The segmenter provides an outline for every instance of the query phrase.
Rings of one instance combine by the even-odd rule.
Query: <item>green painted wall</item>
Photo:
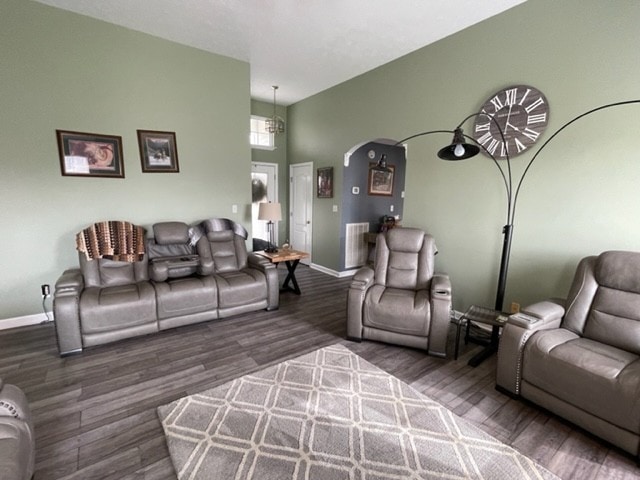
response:
[[[255,162],[274,163],[278,165],[278,180],[279,200],[282,206],[283,221],[278,222],[278,233],[281,245],[288,237],[288,193],[289,175],[287,159],[287,136],[288,128],[286,112],[287,108],[279,105],[276,108],[276,114],[285,120],[285,132],[275,136],[275,144],[276,148],[273,150],[251,149],[251,160]],[[255,100],[251,100],[251,114],[260,116],[271,117],[273,113],[273,103],[268,103]]]
[[[78,264],[73,238],[76,232],[98,220],[125,219],[147,227],[158,221],[181,220],[189,223],[209,217],[228,217],[250,226],[250,150],[248,141],[250,107],[249,64],[184,46],[26,0],[3,0],[0,18],[0,161],[3,169],[0,175],[0,226],[0,319],[41,312],[40,284],[53,283],[64,269]],[[61,177],[55,129],[122,135],[126,179]],[[176,131],[180,174],[142,173],[135,130],[140,129]],[[239,214],[232,214],[232,204],[238,204]]]
[[[289,158],[291,162],[312,161],[336,168],[336,184],[341,183],[343,154],[357,143],[378,138],[400,139],[423,130],[452,129],[467,115],[476,111],[491,94],[508,85],[529,84],[543,90],[551,106],[550,124],[542,141],[569,119],[603,103],[639,98],[640,56],[640,3],[634,0],[619,0],[613,3],[601,0],[529,0],[524,4],[377,69],[289,107]],[[598,112],[574,124],[554,139],[538,158],[525,179],[518,203],[506,299],[524,304],[549,296],[565,295],[579,258],[610,249],[640,250],[640,223],[636,220],[640,209],[640,168],[635,147],[640,126],[640,106],[636,105]],[[449,135],[433,135],[409,141],[404,225],[424,228],[434,235],[440,248],[436,269],[450,273],[454,289],[454,307],[460,311],[472,303],[493,306],[507,201],[500,176],[489,159],[479,156],[465,162],[444,162],[435,157],[438,149],[451,141]],[[314,228],[314,262],[337,270],[339,222],[329,222],[322,228]],[[516,184],[532,152],[513,158],[513,171]],[[316,201],[313,220],[324,217]],[[472,131],[473,120],[464,124],[468,133]]]

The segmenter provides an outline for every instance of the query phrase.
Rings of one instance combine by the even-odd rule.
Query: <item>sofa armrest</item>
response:
[[[84,280],[79,268],[72,268],[64,271],[62,275],[57,279],[55,286],[55,295],[78,295],[84,288]]]
[[[149,277],[156,282],[163,282],[170,278],[182,277],[190,275],[198,270],[200,266],[200,260],[199,255],[188,254],[190,255],[159,257],[149,260]]]
[[[201,236],[196,245],[196,250],[200,260],[199,265],[197,269],[197,274],[204,276],[213,274],[215,270],[215,266],[213,256],[206,236]]]
[[[56,282],[55,286],[53,304],[54,316],[59,352],[61,356],[82,351],[82,345],[79,307],[81,294],[84,288],[84,281],[80,269],[69,269],[64,272]]]
[[[545,301],[528,306],[519,313],[511,315],[508,319],[501,336],[499,345],[496,378],[497,386],[510,394],[519,395],[522,375],[522,363],[524,347],[531,336],[540,330],[553,329],[559,328],[564,314],[564,308],[556,301]]]
[[[369,267],[361,267],[356,273],[352,279],[349,289],[366,290],[372,285],[374,277],[374,270]]]
[[[428,348],[428,353],[435,356],[446,357],[446,346],[450,323],[451,303],[451,284],[449,276],[444,274],[436,274],[432,277],[430,295],[431,303],[431,322],[429,331]]]
[[[353,277],[348,291],[347,306],[347,338],[358,341],[362,339],[363,321],[363,306],[367,291],[373,285],[374,277],[374,270],[366,266],[359,269]]]
[[[267,269],[274,269],[276,268],[275,264],[271,262],[268,258],[253,252],[249,252],[247,257],[249,266],[253,268],[257,268],[264,272]]]
[[[0,389],[0,417],[12,417],[30,423],[31,421],[31,414],[25,394],[15,385],[5,384]]]
[[[32,417],[25,394],[19,388],[13,385],[5,385],[0,388],[0,478],[15,479],[29,479],[33,474],[35,462],[35,440]]]
[[[563,318],[565,311],[563,304],[563,300],[559,299],[554,299],[540,302],[530,305],[522,309],[520,313],[509,316],[509,322],[522,326],[524,328],[534,328],[538,329],[543,328],[548,324],[553,323]]]
[[[249,252],[247,257],[249,267],[254,268],[264,273],[267,284],[267,310],[271,311],[279,309],[279,291],[280,293],[278,272],[275,264],[271,262],[268,258],[253,252]]]

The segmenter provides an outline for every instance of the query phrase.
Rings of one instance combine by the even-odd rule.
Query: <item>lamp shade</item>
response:
[[[473,157],[478,154],[480,150],[478,146],[466,143],[462,129],[458,127],[454,132],[454,137],[450,145],[439,150],[438,155],[439,158],[452,161],[461,160]]]
[[[281,203],[263,203],[265,202],[259,204],[259,208],[258,217],[259,220],[264,220],[273,222],[282,220],[281,209]]]

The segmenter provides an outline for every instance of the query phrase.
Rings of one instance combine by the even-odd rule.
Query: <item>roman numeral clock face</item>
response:
[[[547,126],[549,118],[549,106],[545,97],[539,90],[529,86],[521,85],[504,88],[492,96],[485,102],[476,118],[473,138],[496,158],[514,157],[530,149],[537,141]],[[500,129],[502,130],[504,141],[500,134]]]

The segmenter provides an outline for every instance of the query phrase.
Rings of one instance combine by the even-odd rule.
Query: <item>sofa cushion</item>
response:
[[[410,228],[395,228],[383,234],[378,235],[376,247],[375,269],[375,283],[393,288],[406,289],[428,289],[434,270],[433,256],[437,251],[433,237],[418,229]]]
[[[370,288],[363,306],[363,326],[370,327],[410,335],[428,336],[429,327],[431,312],[428,290],[406,290],[375,285]]]
[[[107,259],[85,260],[84,255],[80,255],[80,266],[86,287],[102,287],[123,285],[143,281],[148,279],[148,265],[147,254],[142,261],[130,262],[116,261]]]
[[[211,252],[214,262],[216,272],[225,272],[236,271],[243,267],[240,263],[237,256],[235,241],[235,234],[230,230],[216,232],[208,232],[207,236],[210,246]]]
[[[245,305],[267,299],[267,284],[265,275],[257,269],[248,268],[238,271],[222,272],[215,274],[219,297],[218,304],[221,309]]]
[[[208,311],[214,311],[217,307],[217,291],[216,284],[212,276],[204,277],[192,277],[180,278],[154,284],[157,295],[157,300],[158,318],[162,319],[193,314]]]
[[[632,292],[600,286],[594,298],[584,329],[584,337],[640,355],[640,294]]]
[[[91,287],[84,290],[80,299],[81,322],[83,334],[107,332],[121,328],[130,327],[156,322],[156,308],[155,291],[149,282],[141,282],[132,284],[101,288]]]
[[[572,405],[619,427],[640,435],[640,356],[590,339],[580,337],[571,331],[561,328],[552,330],[538,331],[527,343],[524,351],[523,380]]]
[[[607,251],[599,255],[596,263],[595,272],[595,278],[599,285],[614,289],[630,292],[634,292],[640,294],[640,252],[616,251]]]
[[[155,242],[159,245],[184,244],[189,243],[190,239],[189,234],[189,228],[184,222],[164,222],[160,223],[153,224],[153,229]]]

